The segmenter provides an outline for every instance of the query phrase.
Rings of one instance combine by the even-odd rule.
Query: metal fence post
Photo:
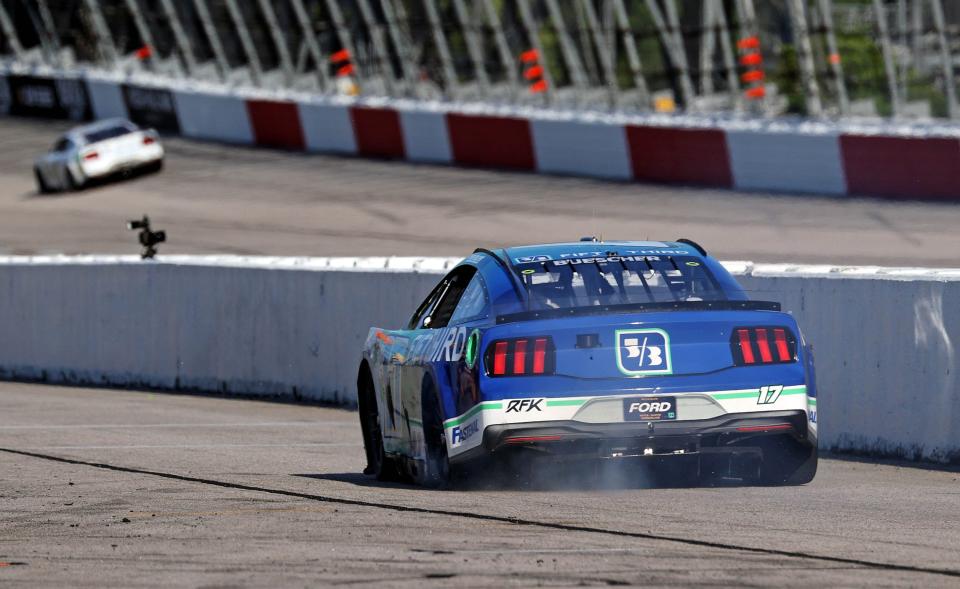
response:
[[[558,37],[561,51],[573,85],[578,91],[583,92],[589,85],[584,73],[584,69],[575,45],[570,37],[560,8],[556,0],[545,0],[550,18]]]
[[[714,94],[713,77],[713,56],[716,46],[716,31],[715,27],[716,19],[714,15],[715,4],[714,0],[705,0],[702,4],[702,29],[700,43],[700,94],[705,95]]]
[[[649,91],[643,73],[642,63],[630,25],[629,18],[622,0],[611,0],[617,27],[623,41],[628,63],[633,79],[639,102],[643,110],[649,110],[651,105]]]
[[[797,58],[804,92],[807,115],[818,117],[822,115],[823,109],[813,60],[812,47],[806,15],[806,0],[789,0],[788,5],[797,53]]]
[[[433,34],[434,39],[434,43],[438,51],[449,95],[456,97],[460,95],[459,86],[459,82],[442,24],[438,10],[434,0],[423,0],[423,1]]]
[[[361,80],[363,79],[363,72],[357,59],[356,48],[349,30],[347,26],[343,15],[338,4],[338,0],[326,0],[326,5],[330,14],[342,48],[347,50],[350,56],[351,64],[353,64],[354,76]],[[385,82],[389,86],[389,82]]]
[[[823,19],[828,52],[828,59],[836,84],[839,111],[841,115],[849,114],[849,102],[841,57],[836,39],[833,17],[833,0],[819,0],[820,11]]]
[[[235,0],[224,0],[230,16],[236,29],[244,52],[247,58],[247,63],[250,69],[251,79],[254,85],[261,86],[262,82],[262,69],[260,60],[240,10]]]
[[[694,106],[693,102],[695,95],[689,73],[685,49],[680,33],[675,4],[673,4],[673,0],[666,0],[668,23],[655,0],[646,0],[646,4],[666,50],[667,56],[677,72],[680,94],[685,109],[690,109]]]
[[[876,13],[877,22],[884,61],[885,69],[891,101],[893,116],[898,117],[902,115],[902,102],[898,86],[893,53],[890,40],[886,16],[885,9],[881,0],[873,0],[874,9]]]
[[[484,60],[480,37],[477,30],[479,28],[474,25],[475,19],[471,17],[463,0],[453,0],[454,9],[462,30],[469,57],[473,65],[480,96],[485,98],[489,96],[490,83]]]
[[[188,74],[194,74],[197,69],[197,63],[189,40],[183,28],[174,6],[171,0],[162,0],[161,4],[167,16],[176,43],[184,60],[186,70]]]
[[[289,87],[293,84],[294,70],[286,38],[278,23],[278,21],[270,0],[259,0],[259,4],[276,49],[285,84]],[[166,3],[171,0],[165,0]]]
[[[935,29],[938,36],[940,53],[949,117],[956,120],[960,115],[958,111],[953,60],[945,29],[945,20],[941,0],[930,0],[933,16]]]
[[[618,83],[613,65],[612,48],[608,38],[602,32],[592,0],[582,0],[581,4],[587,21],[587,25],[591,32],[603,73],[603,78],[607,86],[609,105],[617,106],[620,100]]]
[[[321,90],[326,91],[329,89],[330,85],[329,77],[327,69],[327,65],[313,29],[309,16],[301,0],[290,0],[294,13],[302,32],[303,40],[315,63],[316,68]]]
[[[743,108],[743,97],[740,92],[740,85],[737,68],[735,54],[730,38],[731,32],[725,12],[724,7],[721,5],[715,15],[717,22],[721,48],[727,80],[728,90],[732,95],[733,103],[735,109],[739,110]]]
[[[18,59],[22,59],[24,51],[8,13],[0,1],[0,25],[11,49]]]
[[[416,87],[418,76],[413,70],[413,55],[399,25],[399,20],[391,0],[379,0],[385,17],[387,31],[397,54],[402,76],[408,93],[413,93]]]
[[[520,88],[516,62],[514,56],[512,55],[497,12],[492,0],[480,0],[482,3],[487,15],[487,19],[492,29],[498,53],[503,67],[512,89],[515,97],[519,96],[521,90]]]
[[[221,79],[226,81],[230,72],[230,67],[223,48],[219,34],[209,12],[206,0],[193,0],[193,3],[209,43],[221,75]]]
[[[386,91],[389,94],[393,93],[396,85],[393,73],[392,66],[388,52],[382,28],[376,20],[372,10],[367,0],[357,0],[357,4],[362,18],[365,24],[373,44],[374,51],[381,73]],[[339,0],[328,0],[331,2],[335,2]]]
[[[526,30],[529,43],[536,51],[539,57],[540,63],[543,69],[543,79],[546,83],[546,89],[544,93],[545,101],[549,103],[555,91],[553,77],[551,72],[545,61],[545,56],[539,36],[539,29],[533,16],[529,2],[529,0],[517,0],[520,17],[523,25]]]
[[[152,51],[156,51],[156,45],[152,36],[152,32],[147,24],[138,2],[138,0],[126,0],[127,7],[133,19],[135,28],[136,28],[143,44]]]
[[[117,61],[117,53],[113,41],[97,0],[86,0],[86,5],[95,37],[96,37],[98,49],[102,57],[109,66],[115,65]]]
[[[25,7],[27,11],[32,25],[37,35],[42,52],[44,61],[48,64],[53,64],[57,63],[57,50],[54,43],[51,40],[46,26],[41,17],[38,13],[37,6],[27,2]]]
[[[58,65],[62,64],[62,57],[60,53],[61,49],[61,42],[59,38],[53,18],[46,0],[37,0],[37,6],[40,18],[47,35],[55,56],[54,63]]]

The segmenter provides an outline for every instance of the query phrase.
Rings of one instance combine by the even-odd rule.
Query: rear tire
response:
[[[66,186],[67,191],[77,191],[82,190],[84,182],[76,180],[72,172],[68,166],[65,170]]]
[[[378,481],[393,482],[403,480],[396,460],[386,454],[379,418],[374,386],[368,369],[364,365],[361,369],[358,379],[358,395],[359,415],[368,465],[364,470],[364,474],[373,474]]]
[[[787,436],[771,436],[760,440],[763,456],[762,462],[760,466],[758,482],[762,485],[777,486],[790,486],[803,485],[811,482],[816,475],[818,463],[818,452],[816,446],[810,446],[804,445]]]
[[[37,185],[37,190],[39,194],[48,194],[54,191],[50,188],[47,184],[43,177],[43,176],[39,168],[34,167],[34,172]]]
[[[425,446],[425,460],[417,469],[417,483],[430,488],[445,488],[449,486],[451,477],[440,401],[433,382],[427,378],[422,388],[421,399],[421,407]]]
[[[148,174],[153,174],[158,173],[163,170],[164,164],[164,159],[159,159],[144,166],[144,171]]]

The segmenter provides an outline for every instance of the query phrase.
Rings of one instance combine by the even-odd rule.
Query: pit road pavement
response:
[[[0,585],[5,587],[296,586],[376,584],[401,587],[466,587],[611,585],[680,586],[903,586],[956,587],[960,582],[960,485],[957,473],[825,459],[813,484],[792,488],[568,488],[564,491],[500,487],[439,491],[377,483],[362,475],[363,454],[356,413],[345,410],[222,398],[1,383],[0,388],[0,563]]]
[[[60,195],[37,196],[31,162],[52,145],[69,123],[8,118],[0,120],[0,254],[93,253],[138,253],[135,236],[125,229],[126,220],[150,214],[157,227],[167,230],[170,242],[160,249],[166,253],[318,256],[397,255],[468,255],[474,248],[573,240],[590,234],[609,239],[695,239],[722,260],[960,267],[960,204],[912,203],[857,198],[754,194],[731,191],[625,183],[302,154],[204,143],[171,138],[164,141],[168,156],[162,173]]]

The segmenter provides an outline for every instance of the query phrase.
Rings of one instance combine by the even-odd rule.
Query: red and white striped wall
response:
[[[137,86],[138,104],[130,106],[130,82],[86,77],[85,82],[93,118],[121,116],[151,120],[150,107],[172,103],[175,113],[156,113],[175,132],[193,138],[293,150],[611,179],[761,191],[951,200],[960,200],[960,128],[945,126],[893,127],[882,122],[856,128],[849,124],[695,119],[691,117],[608,117],[578,113],[537,112],[533,115],[407,104],[299,97],[287,100],[214,89],[184,89],[177,86]],[[166,93],[172,100],[150,100],[149,92]]]

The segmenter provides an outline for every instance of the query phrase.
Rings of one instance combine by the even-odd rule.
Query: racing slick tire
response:
[[[812,481],[816,474],[818,463],[818,454],[817,447],[801,445],[791,438],[784,436],[770,436],[759,441],[763,457],[759,470],[758,483],[767,486],[790,486],[803,485]]]
[[[363,474],[373,474],[377,480],[385,482],[397,482],[402,480],[401,471],[396,460],[386,454],[379,419],[378,411],[372,379],[368,369],[365,365],[361,369],[358,379],[358,406],[362,432],[367,459],[367,465]]]
[[[39,169],[35,167],[34,169],[34,173],[37,185],[37,190],[39,194],[49,194],[53,192],[53,191],[49,186],[44,179],[42,174]]]
[[[146,164],[143,168],[143,171],[148,174],[153,174],[158,173],[163,170],[164,165],[164,161],[162,158]]]
[[[74,176],[73,172],[67,166],[65,175],[66,181],[66,191],[72,192],[81,190],[84,186],[84,181],[78,181]]]
[[[431,379],[427,378],[423,383],[421,395],[421,405],[425,452],[425,459],[422,465],[418,465],[416,472],[416,482],[426,487],[440,489],[449,486],[451,478],[451,471],[448,457],[440,403],[436,388]]]

